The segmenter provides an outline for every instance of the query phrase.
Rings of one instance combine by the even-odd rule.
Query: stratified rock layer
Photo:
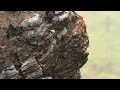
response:
[[[5,31],[6,31],[5,38],[7,39],[6,42],[7,42],[4,46],[0,46],[0,78],[5,79],[79,79],[81,78],[80,69],[87,62],[89,53],[88,51],[89,43],[89,39],[86,30],[86,26],[84,22],[83,18],[76,13],[72,11],[45,11],[47,12],[35,13],[33,17],[25,19],[18,24],[17,25],[11,24],[9,26]]]

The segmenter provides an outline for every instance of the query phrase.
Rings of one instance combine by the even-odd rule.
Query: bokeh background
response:
[[[120,77],[120,11],[76,11],[79,15],[83,16],[84,19],[87,26],[87,31],[89,36],[90,42],[90,48],[89,53],[90,51],[89,59],[85,66],[81,69],[82,77],[84,79],[119,79]]]

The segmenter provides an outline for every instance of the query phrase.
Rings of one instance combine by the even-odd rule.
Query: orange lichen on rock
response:
[[[80,34],[82,30],[84,30],[86,27],[86,25],[84,21],[82,16],[79,16],[77,13],[77,15],[80,19],[80,20],[76,28],[75,33],[76,34]]]

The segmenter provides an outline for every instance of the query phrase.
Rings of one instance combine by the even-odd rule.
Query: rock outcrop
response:
[[[5,38],[4,45],[0,44],[0,78],[3,79],[79,79],[81,78],[80,67],[81,69],[86,62],[87,62],[89,53],[88,51],[89,45],[89,39],[86,30],[86,26],[84,21],[83,18],[73,11],[43,11],[39,12],[35,12],[35,14],[30,17],[20,21],[16,24],[10,22],[8,27],[3,29],[4,33],[5,31],[5,36],[2,38]],[[11,12],[14,13],[16,12]]]

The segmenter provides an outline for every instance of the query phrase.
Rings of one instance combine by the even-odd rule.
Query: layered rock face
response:
[[[89,39],[86,30],[86,26],[84,21],[83,18],[73,11],[43,11],[40,13],[35,13],[32,17],[24,19],[20,23],[16,25],[12,23],[8,27],[4,29],[5,33],[6,43],[2,46],[1,44],[0,49],[0,78],[3,79],[79,79],[81,78],[80,67],[81,69],[86,62],[87,62],[89,53],[88,51],[89,45]]]

